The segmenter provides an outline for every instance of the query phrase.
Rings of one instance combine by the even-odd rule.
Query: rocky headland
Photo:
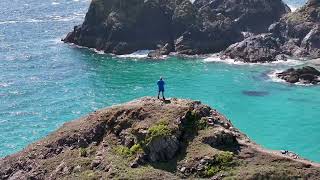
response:
[[[267,33],[270,25],[280,20],[281,17],[290,12],[290,8],[280,0],[207,0],[132,0],[128,1],[124,0],[93,0],[87,13],[83,25],[75,26],[73,31],[68,34],[63,41],[87,47],[105,51],[106,53],[121,54],[128,54],[138,50],[147,49],[151,49],[156,50],[148,55],[151,57],[157,57],[168,54],[172,52],[189,55],[213,53],[221,52],[231,45],[242,40],[248,36],[261,33]]]
[[[178,99],[172,99],[164,102],[150,97],[146,97],[137,100],[97,111],[77,120],[66,123],[62,127],[45,138],[30,145],[22,151],[4,158],[0,160],[0,179],[130,179],[179,179],[184,178],[239,179],[320,179],[320,165],[300,158],[294,153],[287,151],[270,151],[263,149],[234,127],[228,119],[214,109],[197,101]]]

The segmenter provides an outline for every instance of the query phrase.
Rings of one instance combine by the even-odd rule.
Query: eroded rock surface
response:
[[[320,72],[316,69],[312,67],[308,66],[305,66],[305,67],[294,69],[295,68],[291,68],[283,72],[279,73],[277,73],[277,77],[278,77],[290,83],[295,83],[299,82],[305,84],[316,84],[320,83]]]
[[[32,144],[20,152],[6,157],[0,160],[0,179],[131,179],[170,179],[193,178],[222,178],[226,177],[240,179],[291,179],[299,178],[306,179],[319,179],[320,165],[295,157],[295,159],[281,152],[271,152],[263,149],[251,141],[247,137],[234,127],[228,119],[215,110],[197,101],[174,99],[164,102],[154,98],[146,97],[128,103],[97,111],[77,120],[66,123],[59,129],[45,138]]]
[[[128,54],[141,49],[154,49],[157,51],[149,55],[153,58],[175,51],[181,54],[187,54],[191,55],[218,52],[223,50],[230,45],[243,39],[242,31],[258,33],[266,32],[269,25],[279,20],[282,15],[291,10],[280,0],[257,0],[253,1],[249,0],[195,0],[193,3],[189,0],[132,0],[128,1],[122,0],[93,0],[87,13],[83,24],[74,27],[74,30],[65,37],[64,41],[87,47],[103,50],[108,53],[121,54]]]
[[[288,56],[298,58],[305,58],[312,59],[320,57],[320,1],[316,0],[309,0],[303,7],[291,13],[288,13],[277,22],[269,26],[269,34],[263,34],[247,38],[241,42],[232,45],[222,54],[240,61],[249,62],[266,62],[275,61],[280,59],[285,60]]]

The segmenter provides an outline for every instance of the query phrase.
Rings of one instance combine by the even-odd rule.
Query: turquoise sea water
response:
[[[99,54],[89,50],[61,43],[60,38],[82,21],[89,4],[88,0],[60,0],[43,2],[38,0],[5,0],[0,2],[0,28],[0,157],[19,151],[27,145],[43,137],[56,129],[65,122],[77,118],[90,112],[103,107],[125,102],[143,96],[151,96],[156,94],[155,82],[163,74],[167,83],[167,96],[184,98],[197,99],[216,108],[227,116],[241,130],[258,143],[269,149],[288,149],[296,152],[304,157],[320,162],[320,105],[320,86],[310,87],[291,85],[272,81],[268,74],[275,70],[284,69],[300,62],[274,64],[270,65],[240,65],[217,62],[208,62],[200,58],[186,58],[170,57],[166,60],[151,60],[128,58],[123,58]]]

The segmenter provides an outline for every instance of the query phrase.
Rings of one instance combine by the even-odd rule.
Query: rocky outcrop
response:
[[[308,66],[304,66],[306,67],[299,68],[297,69],[291,68],[283,72],[279,73],[277,73],[277,77],[278,77],[284,80],[289,83],[295,83],[299,82],[305,84],[316,84],[320,83],[320,72],[316,69],[312,67]]]
[[[243,39],[241,31],[247,31],[257,33],[266,32],[269,25],[279,20],[282,15],[290,11],[288,7],[280,0],[257,0],[253,1],[247,0],[195,0],[193,3],[189,0],[132,0],[128,1],[122,0],[93,0],[91,4],[83,24],[75,27],[73,31],[67,35],[63,41],[104,51],[108,53],[121,54],[126,54],[143,49],[159,49],[149,55],[155,57],[175,51],[181,54],[199,54],[219,52],[230,45]],[[164,51],[162,47],[166,47]]]
[[[273,24],[269,27],[269,34],[258,35],[254,37],[250,37],[239,43],[230,46],[223,54],[224,55],[229,56],[234,59],[246,62],[266,62],[279,60],[275,57],[284,55],[299,58],[320,58],[320,2],[316,0],[309,0],[306,5],[296,11],[293,12],[286,15],[277,22]],[[239,48],[244,49],[246,53],[239,53]],[[271,44],[275,44],[275,40],[277,42],[275,46],[267,47]],[[266,54],[265,49],[271,49]],[[247,53],[248,51],[254,52],[256,53]],[[262,39],[264,42],[261,43]]]
[[[319,179],[320,165],[301,159],[296,155],[292,157],[293,153],[273,152],[265,150],[251,141],[247,137],[234,127],[228,119],[215,110],[197,101],[178,99],[172,99],[164,102],[155,98],[146,97],[124,104],[97,111],[77,120],[66,123],[59,129],[45,138],[30,145],[22,151],[4,158],[0,160],[0,179],[143,179],[217,178],[244,179],[294,179],[298,177],[304,179]]]
[[[216,14],[220,13],[229,18],[236,23],[238,27],[241,31],[248,32],[259,33],[266,32],[269,26],[273,23],[277,21],[285,14],[291,11],[289,7],[281,1],[277,0],[271,1],[263,1],[233,0],[217,0],[213,1],[201,0],[196,0],[195,5],[200,8],[207,8],[212,10]]]
[[[273,36],[272,34],[259,34],[261,35],[252,36],[248,38],[243,41],[236,43],[227,48],[224,52],[224,55],[231,58],[236,60],[237,61],[242,61],[250,63],[265,62],[271,62],[277,60],[279,60],[283,58],[281,55],[282,50],[281,49],[281,41]]]

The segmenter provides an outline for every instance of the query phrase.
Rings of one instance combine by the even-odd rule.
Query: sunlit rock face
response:
[[[221,0],[137,0],[126,1],[122,0],[94,0],[91,4],[83,24],[74,28],[73,32],[68,34],[64,41],[104,51],[108,53],[121,54],[126,54],[131,53],[140,49],[160,49],[166,46],[165,50],[160,50],[151,56],[165,54],[175,51],[181,54],[199,54],[219,52],[234,43],[243,39],[241,31],[257,32],[266,32],[269,25],[274,22],[280,19],[281,16],[289,11],[286,5],[280,0],[269,1],[265,0],[257,0],[253,1],[245,0]]]

